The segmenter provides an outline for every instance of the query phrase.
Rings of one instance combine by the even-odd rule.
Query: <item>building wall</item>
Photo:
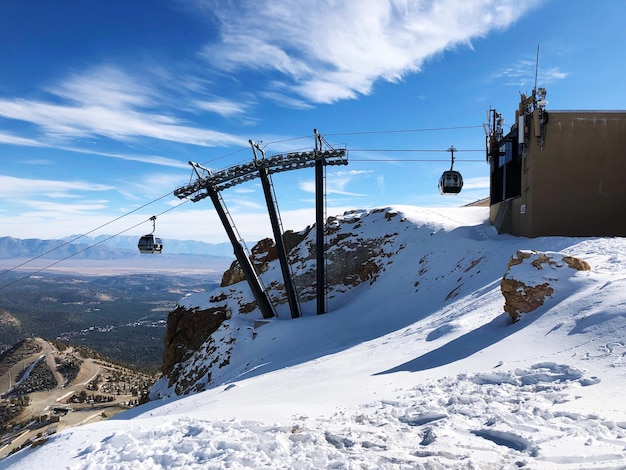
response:
[[[626,112],[586,111],[548,111],[548,120],[545,126],[543,149],[537,141],[538,130],[537,111],[533,111],[533,120],[525,124],[528,129],[527,151],[522,161],[521,196],[510,201],[512,234],[532,237],[553,235],[570,236],[626,236]]]

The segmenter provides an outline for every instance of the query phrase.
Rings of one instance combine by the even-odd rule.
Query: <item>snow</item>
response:
[[[385,224],[384,211],[374,220],[376,211],[357,211],[343,217],[363,220],[354,236],[378,236],[391,228],[399,233],[391,249],[396,255],[378,279],[329,298],[329,314],[291,320],[285,314],[252,331],[251,319],[234,315],[229,328],[251,332],[208,390],[190,396],[159,399],[111,419],[59,432],[38,448],[25,450],[0,461],[0,469],[110,469],[335,468],[339,469],[472,468],[626,468],[626,405],[622,394],[626,379],[626,239],[549,237],[529,239],[499,234],[487,223],[487,208],[430,209],[394,205],[398,216]],[[591,265],[591,271],[552,268],[532,269],[522,263],[512,274],[537,283],[549,282],[555,291],[542,306],[511,324],[499,286],[510,258],[520,249],[579,257]],[[207,298],[193,294],[181,299],[180,305],[207,307]],[[172,392],[162,383],[155,388],[164,396]]]

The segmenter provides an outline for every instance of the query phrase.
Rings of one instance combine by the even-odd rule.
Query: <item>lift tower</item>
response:
[[[226,231],[233,248],[235,256],[242,270],[254,297],[264,318],[271,318],[275,316],[273,308],[263,288],[251,262],[246,253],[240,238],[237,234],[234,223],[230,217],[216,188],[213,185],[207,184],[204,187],[206,196],[191,198],[195,202],[205,197],[209,196]],[[196,163],[190,162],[199,178],[202,178],[197,169],[201,169],[210,174],[210,171]]]
[[[280,172],[313,167],[316,169],[316,195],[317,299],[317,314],[325,313],[324,217],[324,200],[323,167],[348,164],[346,149],[333,149],[315,129],[315,150],[308,152],[292,152],[274,155],[268,158],[261,152],[262,158],[258,159],[254,148],[261,150],[253,145],[254,160],[249,163],[233,166],[226,169],[214,172],[194,162],[189,162],[197,176],[196,181],[174,190],[173,194],[180,199],[188,198],[193,202],[197,202],[207,197],[211,199],[231,242],[236,257],[264,318],[272,318],[275,314],[271,303],[247,255],[240,239],[237,235],[234,223],[226,210],[220,195],[220,191],[257,178],[261,178],[263,185],[277,248],[283,242],[275,204],[272,198],[269,175]],[[283,246],[281,265],[291,311],[292,317],[300,316],[286,254]],[[328,150],[322,150],[322,142],[328,146]]]
[[[318,315],[326,313],[326,274],[325,265],[324,232],[325,217],[324,210],[324,159],[321,152],[322,148],[322,136],[314,128],[315,142],[315,181],[316,223],[316,306]]]
[[[293,281],[282,234],[281,226],[268,169],[264,167],[259,169],[259,173],[263,189],[274,237],[275,243],[283,277],[286,294],[292,318],[296,318],[301,316],[299,306],[297,300]],[[256,144],[249,140],[254,156],[254,161],[256,165],[258,161],[256,150],[260,152],[264,159],[266,153]]]

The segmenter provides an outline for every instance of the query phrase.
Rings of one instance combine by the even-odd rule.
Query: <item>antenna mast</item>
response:
[[[533,91],[534,93],[537,89],[538,70],[539,51],[539,43],[537,46],[536,59],[536,63],[535,78]]]

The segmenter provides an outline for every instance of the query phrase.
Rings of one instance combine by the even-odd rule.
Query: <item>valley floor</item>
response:
[[[23,396],[27,396],[27,404],[19,414],[3,424],[4,428],[0,433],[0,459],[24,445],[39,440],[64,429],[104,420],[137,405],[141,393],[145,394],[154,379],[146,375],[96,359],[85,357],[71,347],[61,350],[51,343],[39,338],[26,340],[13,357],[5,357],[0,375],[0,390],[8,391],[2,397],[4,409],[11,409],[11,403]],[[78,365],[74,377],[68,384],[66,378],[58,370],[59,364],[68,361]],[[106,397],[106,401],[98,402],[93,397]],[[78,401],[81,393],[86,400]],[[37,363],[43,367],[36,368]]]

